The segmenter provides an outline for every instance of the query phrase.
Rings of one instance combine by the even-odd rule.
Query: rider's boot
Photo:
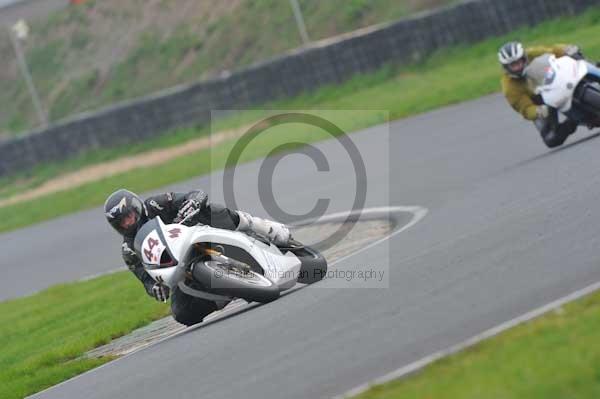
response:
[[[560,135],[567,137],[575,132],[578,126],[579,125],[577,121],[571,119],[567,119],[563,122],[558,124],[557,131]]]
[[[242,232],[251,231],[269,239],[274,244],[278,246],[284,246],[288,245],[291,238],[291,234],[288,228],[284,225],[280,223],[255,217],[245,212],[237,211],[240,221],[237,230]]]

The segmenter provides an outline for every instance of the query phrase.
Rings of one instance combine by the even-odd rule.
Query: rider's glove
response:
[[[549,114],[550,111],[548,106],[544,105],[541,105],[536,108],[537,117],[541,119],[545,119],[548,118]]]
[[[125,242],[123,242],[122,247],[122,256],[127,266],[131,268],[135,266],[140,263],[140,260],[135,251]]]
[[[201,205],[200,202],[195,199],[189,199],[184,202],[182,206],[178,212],[176,220],[180,221],[185,219],[186,217],[190,216],[195,212],[200,209]]]
[[[564,50],[565,55],[575,59],[579,60],[584,58],[580,48],[576,45],[567,45]]]
[[[167,302],[168,299],[170,295],[170,291],[168,287],[161,283],[157,282],[152,288],[152,294],[155,298],[157,301],[166,302]]]

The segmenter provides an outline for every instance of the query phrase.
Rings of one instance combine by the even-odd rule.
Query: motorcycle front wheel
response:
[[[193,277],[205,287],[206,291],[216,294],[230,296],[244,299],[250,301],[264,303],[272,301],[278,298],[280,294],[279,288],[276,284],[266,277],[252,270],[242,270],[234,266],[215,260],[205,260],[195,264],[192,270]]]

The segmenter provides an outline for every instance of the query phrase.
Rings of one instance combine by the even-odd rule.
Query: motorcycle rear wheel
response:
[[[285,249],[295,254],[301,262],[301,267],[297,282],[304,284],[312,284],[321,280],[326,276],[328,268],[328,263],[324,256],[317,250],[308,246],[300,245],[302,246],[287,248]]]

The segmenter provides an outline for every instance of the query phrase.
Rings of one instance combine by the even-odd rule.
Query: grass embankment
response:
[[[396,381],[374,387],[355,399],[421,399],[425,398],[464,399],[496,398],[509,399],[545,399],[552,398],[587,399],[600,397],[600,347],[597,342],[600,329],[600,293],[596,293],[566,305],[542,317],[519,326],[452,356],[439,360],[418,373]]]
[[[519,38],[529,44],[572,42],[582,46],[587,56],[593,59],[600,57],[600,10],[594,9],[578,17],[566,18],[545,23],[534,28],[524,29],[503,37],[488,40],[471,47],[456,47],[439,51],[418,64],[397,70],[390,66],[376,73],[359,76],[339,86],[330,86],[292,99],[269,104],[264,108],[279,109],[332,109],[349,110],[372,109],[388,110],[392,119],[401,118],[445,105],[479,97],[497,91],[499,87],[499,68],[495,52],[500,44],[509,39]],[[224,161],[205,162],[207,158],[225,156],[232,143],[225,143],[210,151],[201,151],[161,166],[132,171],[75,189],[46,196],[39,199],[0,208],[0,231],[6,231],[101,204],[106,194],[119,187],[126,186],[138,192],[159,187],[163,185],[209,172],[216,167],[222,166]],[[171,145],[185,141],[193,135],[192,129],[161,137],[131,149],[122,148],[114,151],[102,151],[62,165],[44,166],[36,169],[34,179],[36,184],[65,170],[74,169],[92,162],[141,151],[153,145]],[[216,124],[220,129],[245,124],[256,117],[256,112],[249,112]],[[369,126],[382,120],[359,119],[344,122],[343,127],[349,131]],[[31,186],[26,176],[20,176],[21,181],[13,178],[4,181],[6,192],[14,193],[22,190],[22,180]],[[328,136],[306,129],[296,129],[297,134],[311,142]],[[262,157],[274,147],[268,145],[245,153],[245,160]],[[286,130],[286,140],[296,138]],[[208,134],[207,129],[197,134]]]
[[[42,101],[53,121],[72,114],[148,94],[180,84],[219,74],[223,70],[234,70],[299,46],[301,42],[289,2],[278,0],[245,1],[235,0],[203,1],[191,0],[165,1],[151,0],[87,0],[83,5],[67,7],[46,18],[32,22],[30,36],[24,44],[28,62]],[[299,0],[311,39],[315,40],[350,31],[376,23],[394,20],[417,11],[442,5],[455,0],[400,0],[392,2],[385,0]],[[19,74],[12,48],[5,34],[0,33],[0,133],[15,134],[36,126],[37,119],[25,86]]]
[[[30,297],[8,301],[0,303],[0,345],[2,352],[0,359],[0,397],[5,399],[20,398],[39,391],[99,365],[112,359],[80,359],[83,353],[168,314],[168,306],[148,298],[139,282],[128,272],[120,272],[88,281],[56,286]]]

